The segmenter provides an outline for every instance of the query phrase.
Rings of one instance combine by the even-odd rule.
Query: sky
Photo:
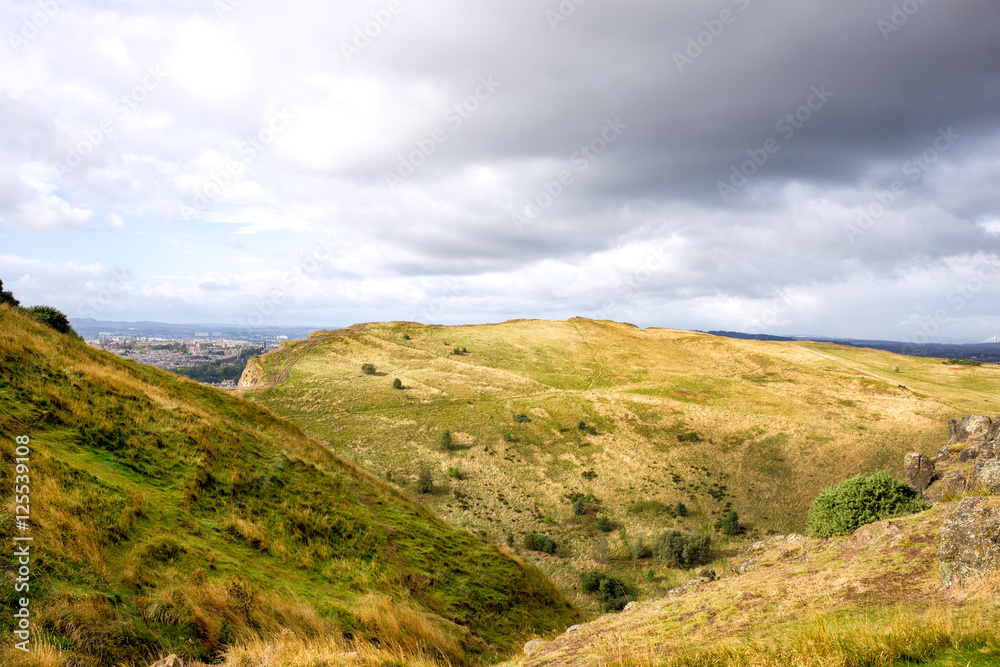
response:
[[[336,327],[358,322],[399,320],[452,324],[582,316],[650,326],[934,342],[984,340],[1000,332],[1000,10],[995,0],[692,1],[504,0],[383,0],[268,2],[257,0],[0,1],[0,280],[24,305],[51,304],[71,316],[103,320]]]

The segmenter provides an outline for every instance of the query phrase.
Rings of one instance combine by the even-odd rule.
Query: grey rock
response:
[[[949,420],[950,439],[949,444],[959,444],[967,442],[975,443],[980,442],[985,442],[989,433],[991,432],[992,421],[989,416],[981,415],[971,415],[959,420]]]
[[[955,507],[944,522],[941,529],[938,558],[943,581],[947,585],[962,584],[1000,571],[1000,497],[980,497],[967,497]]]
[[[166,657],[154,663],[151,667],[184,667],[184,662],[175,654],[171,654]]]
[[[915,452],[910,452],[904,456],[904,473],[907,484],[922,495],[926,488],[940,476],[935,469],[935,463],[921,453]]]

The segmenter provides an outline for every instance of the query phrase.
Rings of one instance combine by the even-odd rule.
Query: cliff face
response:
[[[247,363],[245,368],[237,384],[238,388],[252,388],[264,385],[264,374],[263,369],[259,362],[256,358],[251,358]]]

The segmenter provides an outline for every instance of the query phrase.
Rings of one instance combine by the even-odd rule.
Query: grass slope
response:
[[[449,527],[422,505],[336,456],[296,427],[256,405],[159,370],[122,360],[38,324],[0,305],[0,493],[1,601],[11,611],[22,594],[14,592],[14,478],[15,436],[29,435],[32,552],[30,594],[36,652],[27,657],[39,665],[110,665],[134,661],[141,665],[170,652],[211,662],[239,642],[262,645],[277,637],[347,650],[375,642],[393,654],[462,663],[506,653],[532,635],[550,633],[575,621],[578,615],[541,574],[472,534]],[[0,664],[33,664],[12,647],[14,621],[9,613],[0,616]]]
[[[860,472],[899,467],[905,451],[934,452],[947,438],[946,419],[991,410],[1000,389],[1000,367],[947,366],[936,360],[822,343],[738,340],[685,331],[640,328],[612,322],[574,319],[567,321],[516,320],[500,324],[445,327],[400,322],[358,325],[342,330],[316,333],[253,361],[244,377],[251,386],[240,393],[286,418],[374,474],[387,477],[413,490],[420,462],[431,467],[437,488],[425,501],[451,524],[484,533],[498,543],[539,530],[562,546],[556,556],[530,555],[578,605],[592,601],[578,590],[578,573],[603,566],[626,578],[646,596],[661,594],[684,575],[657,567],[651,580],[639,576],[628,545],[668,527],[709,531],[727,510],[736,509],[749,535],[720,550],[723,557],[753,537],[804,530],[807,507],[821,488]],[[611,518],[613,531],[605,536],[595,528],[595,513],[573,518],[570,499],[589,492],[600,500],[598,511]],[[693,512],[681,520],[663,510],[682,500]],[[455,451],[441,451],[437,442],[446,428],[459,446]],[[376,365],[375,375],[361,373],[364,362]],[[514,422],[516,414],[528,415],[530,422]],[[595,434],[577,428],[581,419]],[[391,387],[397,377],[405,389]],[[462,479],[447,476],[451,467]],[[451,354],[456,346],[469,354]]]
[[[943,503],[925,512],[864,526],[851,535],[829,539],[774,539],[742,558],[745,573],[702,584],[674,596],[639,604],[628,612],[604,617],[543,645],[530,656],[510,664],[522,667],[562,666],[699,667],[798,667],[834,665],[884,666],[893,665],[1000,665],[1000,636],[996,631],[1000,618],[1000,577],[993,577],[962,587],[947,588],[942,585],[937,559],[940,525],[955,503]]]

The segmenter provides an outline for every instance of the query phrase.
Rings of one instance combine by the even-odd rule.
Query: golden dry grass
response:
[[[663,593],[631,571],[628,540],[641,536],[648,540],[665,528],[709,531],[728,506],[736,510],[754,537],[804,530],[807,507],[821,488],[861,472],[900,467],[903,455],[912,449],[932,454],[948,440],[947,419],[993,410],[1000,387],[1000,368],[954,368],[938,361],[823,343],[791,343],[725,339],[699,333],[576,319],[568,321],[519,320],[495,325],[444,327],[399,323],[357,325],[344,331],[320,332],[260,359],[260,371],[269,384],[240,392],[280,414],[373,473],[413,492],[418,462],[430,465],[438,491],[420,498],[453,526],[484,532],[501,545],[511,533],[519,544],[525,532],[545,532],[566,548],[559,557],[528,554],[579,606],[591,601],[576,589],[579,572],[606,565],[591,558],[598,535],[591,524],[570,520],[569,494],[594,493],[616,526],[626,528],[626,540],[617,529],[608,538],[610,563],[648,595]],[[686,520],[627,513],[633,501],[685,502],[693,514]],[[439,434],[448,428],[461,446],[451,453],[437,448]],[[596,427],[597,435],[586,435],[576,427],[579,420]],[[374,363],[381,375],[363,375],[361,363]],[[682,575],[642,562],[643,568],[656,567],[662,579]],[[513,423],[515,413],[530,415],[532,423]],[[459,469],[463,479],[448,479],[447,468]],[[394,377],[402,378],[405,391],[390,388]],[[468,355],[449,354],[455,345],[468,348]],[[719,555],[731,555],[739,540]]]

